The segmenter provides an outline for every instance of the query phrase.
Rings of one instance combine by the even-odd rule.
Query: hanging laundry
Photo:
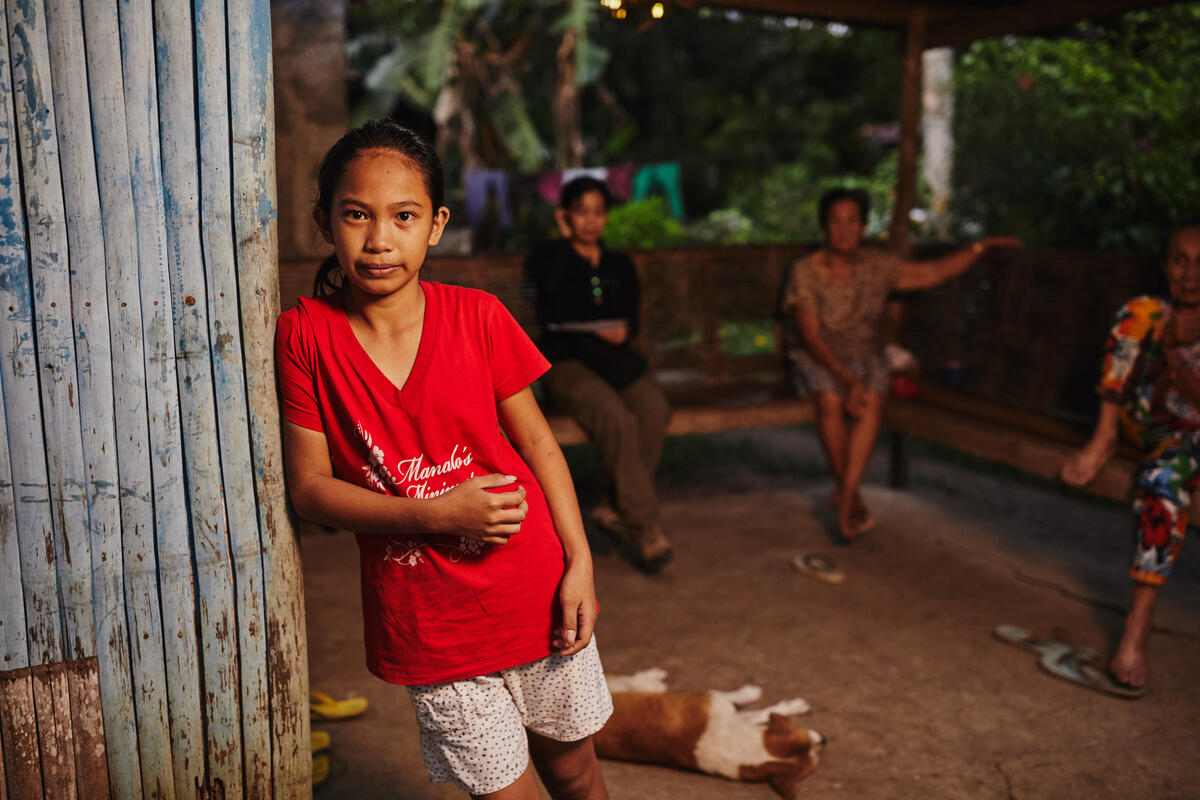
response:
[[[633,200],[639,200],[653,196],[663,197],[672,216],[681,220],[684,215],[684,210],[680,178],[680,165],[676,162],[664,162],[652,164],[643,165],[635,175],[633,183]]]
[[[488,217],[489,226],[498,224],[501,229],[508,230],[512,225],[512,214],[509,199],[507,174],[501,170],[467,168],[465,176],[465,193],[467,221],[470,227],[477,228],[484,217]]]
[[[608,167],[607,174],[607,182],[614,196],[619,200],[628,201],[633,193],[633,181],[637,168],[635,164],[628,163]]]
[[[567,168],[562,171],[562,182],[564,185],[572,180],[581,177],[590,177],[603,182],[607,183],[607,177],[608,169],[604,167],[596,167],[592,168],[580,167],[578,168]]]
[[[562,172],[558,171],[552,172],[543,172],[538,175],[537,184],[538,194],[548,203],[557,206],[559,200],[561,188],[563,183]]]

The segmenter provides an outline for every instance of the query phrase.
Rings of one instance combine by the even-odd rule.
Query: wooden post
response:
[[[94,244],[104,241],[90,117],[90,105],[81,8],[75,3],[46,3],[46,7],[70,269],[70,293],[78,376],[78,412],[82,426],[82,452],[86,466],[86,496],[97,641],[106,644],[87,653],[97,658],[74,661],[68,675],[71,684],[79,791],[82,797],[107,796],[110,788],[120,798],[141,796],[141,785],[129,643],[126,630],[118,465],[114,419],[112,359],[104,255]],[[81,666],[94,663],[96,672]]]
[[[915,199],[917,142],[921,107],[921,68],[924,34],[929,12],[923,7],[916,7],[911,13],[906,33],[900,109],[900,135],[898,159],[896,193],[889,239],[892,250],[902,257],[907,256],[909,251],[909,238],[908,233],[909,215]]]
[[[152,484],[162,622],[161,640],[165,651],[175,793],[180,798],[195,796],[197,786],[206,786],[200,666],[196,626],[196,598],[182,460],[183,454],[178,418],[179,400],[165,233],[165,212],[160,158],[152,8],[149,0],[130,0],[119,5],[126,120],[138,249],[138,279],[141,305]]]
[[[266,620],[262,543],[256,506],[254,471],[248,444],[250,437],[231,202],[229,77],[224,3],[200,3],[195,4],[197,102],[199,126],[201,237],[207,291],[208,341],[211,349],[221,463],[229,528],[237,620]],[[271,706],[265,625],[242,624],[237,629],[241,674],[241,704],[245,789],[248,798],[272,797],[271,756]]]
[[[154,541],[154,516],[141,304],[138,280],[138,240],[131,182],[131,163],[127,134],[120,32],[117,17],[106,0],[84,0],[83,13],[90,95],[90,116],[95,152],[103,237],[112,373],[122,378],[112,383],[116,456],[118,461],[124,573],[125,613],[131,641],[130,665],[136,701],[137,744],[140,763],[118,764],[119,752],[110,750],[114,793],[125,770],[139,766],[143,796],[174,799],[166,671],[158,587],[158,561]],[[104,298],[94,298],[93,307]]]
[[[228,5],[231,128],[233,135],[233,188],[239,293],[255,477],[264,560],[275,798],[306,798],[311,796],[311,755],[309,741],[307,650],[299,553],[286,502],[273,351],[274,330],[279,311],[275,196],[273,103],[269,0],[249,0]]]
[[[206,742],[205,790],[216,797],[219,786],[226,800],[243,797],[243,763],[240,710],[241,696],[229,537],[222,481],[207,313],[208,304],[201,246],[192,13],[188,0],[154,0],[154,12],[161,146],[175,359],[178,372],[179,409],[191,530],[192,563],[195,570]]]

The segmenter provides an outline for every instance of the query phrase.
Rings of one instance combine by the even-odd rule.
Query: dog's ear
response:
[[[771,712],[768,719],[768,723],[766,731],[767,735],[776,735],[783,736],[791,733],[795,726],[793,722],[787,717],[775,712]]]
[[[796,796],[796,788],[797,776],[789,773],[777,773],[768,776],[766,780],[768,784],[779,796],[785,800],[795,800]]]

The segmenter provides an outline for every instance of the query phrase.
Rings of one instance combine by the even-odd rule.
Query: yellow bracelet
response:
[[[983,253],[985,249],[981,242],[977,241],[972,244],[971,248],[974,254],[979,255]]]

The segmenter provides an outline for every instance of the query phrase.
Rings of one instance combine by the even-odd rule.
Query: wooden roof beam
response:
[[[947,3],[939,2],[921,3],[910,0],[819,0],[676,0],[676,4],[685,7],[707,7],[784,16],[805,17],[902,29],[906,29],[914,8],[920,6],[926,9],[930,23],[953,19],[963,16],[963,7]]]
[[[930,48],[944,46],[965,45],[977,40],[1005,35],[1029,33],[1055,28],[1083,20],[1092,19],[1141,9],[1172,4],[1180,0],[1060,0],[1050,3],[1039,0],[1029,0],[1017,5],[987,9],[963,10],[955,17],[931,20],[927,30],[926,46]]]

